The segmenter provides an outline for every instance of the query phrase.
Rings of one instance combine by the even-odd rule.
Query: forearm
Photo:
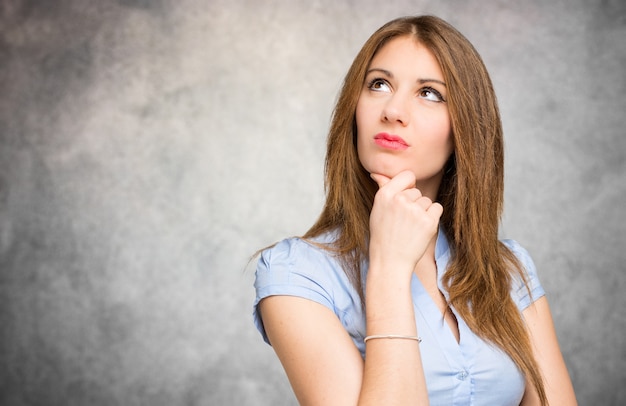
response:
[[[364,405],[390,404],[397,405],[428,405],[428,399],[419,346],[419,342],[411,339],[390,339],[383,338],[370,340],[366,344],[366,353],[363,380],[359,404]],[[366,295],[367,335],[386,335],[419,336],[416,327],[410,288],[410,280],[397,282],[382,273],[380,276],[375,266],[369,270]]]
[[[434,249],[439,220],[443,210],[440,204],[434,203],[415,188],[416,176],[411,171],[403,171],[391,179],[377,174],[371,174],[379,186],[370,216],[369,265],[365,293],[367,335],[397,335],[417,337],[417,332],[411,292],[411,280],[416,266],[423,259],[434,262]],[[411,339],[381,339],[367,340],[362,384],[359,401],[360,405],[428,405],[428,397],[418,341]]]

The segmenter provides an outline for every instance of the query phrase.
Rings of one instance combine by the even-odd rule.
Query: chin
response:
[[[391,179],[400,173],[406,170],[410,170],[411,169],[403,168],[381,168],[377,170],[374,170],[374,173],[377,173],[385,176]]]
[[[382,165],[379,163],[374,165],[363,165],[366,170],[370,173],[374,173],[382,175],[391,178],[395,176],[399,173],[405,169],[395,167],[390,165]]]

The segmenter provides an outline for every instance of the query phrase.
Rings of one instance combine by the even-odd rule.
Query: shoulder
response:
[[[513,239],[504,239],[500,241],[504,244],[504,246],[512,252],[521,264],[526,272],[536,272],[536,268],[531,256],[527,249],[522,246],[519,242]]]
[[[525,280],[521,278],[519,274],[515,272],[513,274],[513,281],[511,289],[511,295],[519,310],[522,311],[539,298],[546,294],[542,286],[538,275],[536,266],[530,254],[520,243],[515,240],[510,239],[500,240],[515,256],[521,265]]]
[[[331,232],[309,240],[295,237],[284,239],[270,248],[263,251],[259,259],[256,270],[255,287],[257,291],[257,300],[272,295],[287,295],[298,296],[313,300],[333,309],[335,298],[351,289],[349,281],[338,258],[331,250],[323,247],[332,243],[335,237]]]
[[[256,291],[256,297],[254,305],[254,316],[256,325],[268,342],[258,308],[259,302],[268,296],[294,296],[304,298],[318,303],[332,310],[342,321],[345,325],[351,323],[349,314],[353,313],[359,302],[359,296],[344,271],[340,261],[330,249],[325,249],[324,245],[331,244],[334,240],[334,236],[331,232],[309,240],[296,237],[284,239],[261,253],[256,269],[254,286]]]
[[[310,240],[306,240],[299,237],[295,237],[287,238],[279,242],[262,252],[258,261],[256,273],[258,278],[260,274],[266,273],[275,278],[288,277],[294,272],[314,273],[320,276],[330,270],[335,270],[338,266],[337,260],[330,249],[325,248],[326,246],[330,247],[334,240],[334,235],[331,233],[327,233]]]

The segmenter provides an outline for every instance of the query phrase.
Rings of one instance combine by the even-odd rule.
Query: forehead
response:
[[[415,75],[421,78],[429,78],[443,80],[443,72],[435,56],[431,50],[411,36],[400,36],[392,39],[380,48],[373,57],[371,61],[368,69],[384,69],[395,75]]]

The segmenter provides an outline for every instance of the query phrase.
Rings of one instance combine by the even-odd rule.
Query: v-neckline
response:
[[[455,348],[459,349],[462,344],[464,337],[462,329],[462,321],[458,316],[453,307],[449,306],[450,310],[456,319],[459,333],[459,340],[458,342],[450,326],[445,319],[444,315],[440,310],[431,296],[425,288],[417,275],[412,274],[412,290],[415,310],[420,312],[431,330],[439,332],[435,336],[444,339],[446,348]],[[442,293],[447,301],[446,295]],[[445,334],[441,331],[445,329]]]

